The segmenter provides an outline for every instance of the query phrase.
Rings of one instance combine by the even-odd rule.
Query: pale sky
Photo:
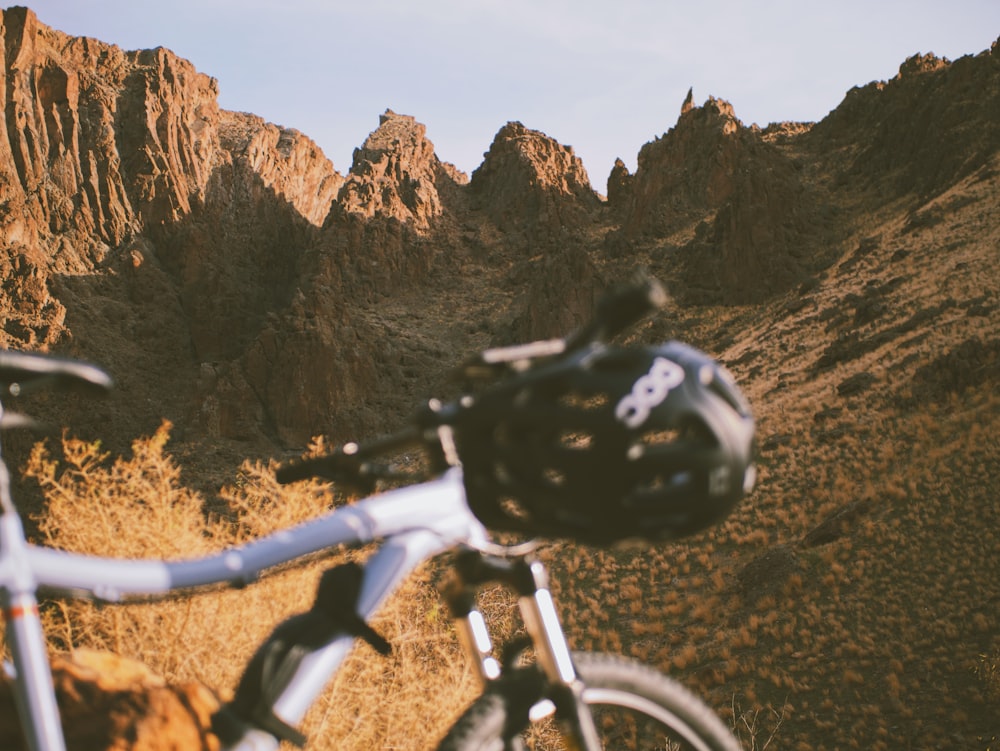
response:
[[[952,60],[986,51],[1000,35],[1000,0],[476,0],[36,0],[26,3],[46,25],[72,35],[92,37],[128,50],[166,47],[218,81],[222,109],[254,113],[273,123],[302,131],[318,144],[342,175],[350,169],[354,147],[361,146],[386,109],[412,116],[425,125],[438,157],[469,174],[480,165],[498,129],[514,119],[574,148],[600,193],[617,156],[634,172],[639,148],[674,126],[689,86],[699,106],[710,96],[728,100],[745,126],[788,120],[819,121],[838,105],[850,88],[893,78],[906,57],[929,52]]]

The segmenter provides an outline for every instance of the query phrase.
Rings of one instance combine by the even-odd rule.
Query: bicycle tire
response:
[[[591,709],[607,750],[657,749],[711,751],[740,751],[741,745],[719,717],[701,700],[680,683],[636,661],[615,655],[591,653],[574,653],[574,661],[579,675],[585,684],[584,699]],[[557,732],[539,727],[539,722],[551,724],[552,705],[543,701],[533,705],[530,729],[518,737],[511,737],[524,726],[524,672],[538,673],[532,668],[516,670],[498,680],[461,715],[438,746],[439,751],[506,751],[510,749],[529,749],[539,751],[564,748]],[[510,715],[521,712],[520,719]],[[611,712],[622,712],[621,718]]]

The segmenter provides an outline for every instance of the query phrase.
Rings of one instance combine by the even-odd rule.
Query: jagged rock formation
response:
[[[548,237],[571,230],[599,208],[600,200],[592,188],[585,167],[570,147],[561,145],[542,133],[526,128],[519,122],[509,122],[498,132],[480,167],[473,172],[470,189],[483,210],[504,231],[521,230]]]
[[[319,431],[342,435],[381,429],[436,382],[384,341],[406,333],[386,324],[380,309],[402,295],[436,304],[471,275],[491,282],[496,303],[480,302],[485,322],[446,340],[420,340],[417,362],[436,363],[443,354],[489,341],[551,335],[580,323],[615,267],[639,256],[673,284],[675,296],[686,302],[748,302],[778,295],[826,267],[850,234],[850,199],[838,192],[840,184],[860,185],[866,165],[880,165],[878,181],[896,164],[935,163],[927,183],[959,176],[996,147],[996,59],[990,53],[951,64],[924,57],[906,62],[897,80],[856,91],[825,121],[815,126],[745,127],[727,102],[713,97],[697,107],[690,91],[675,127],[641,148],[634,176],[619,162],[607,180],[607,201],[595,194],[583,165],[568,147],[515,121],[502,126],[471,180],[438,158],[421,123],[388,110],[342,177],[309,138],[247,114],[219,111],[216,82],[164,49],[127,52],[91,39],[74,39],[44,26],[29,9],[9,9],[3,16],[7,84],[0,161],[4,182],[0,236],[12,251],[0,261],[4,298],[3,345],[53,348],[98,360],[118,374],[130,407],[109,407],[115,420],[147,426],[164,413],[193,436],[300,444]],[[928,127],[905,135],[907,100],[925,108]],[[984,127],[963,126],[956,113],[970,111]],[[887,135],[873,141],[863,136],[871,127]],[[943,143],[930,156],[928,137]]]
[[[266,195],[271,194],[287,202],[312,225],[322,226],[344,183],[344,178],[334,170],[315,143],[297,131],[278,127],[250,114],[219,111],[218,132],[222,152],[231,155],[234,171],[238,165],[248,174],[238,181],[232,176],[217,174],[221,184],[212,186],[211,197],[225,203],[241,201],[263,204]],[[251,191],[251,196],[235,195],[236,190]],[[258,176],[257,181],[249,180],[249,174]]]
[[[632,202],[632,185],[633,177],[629,172],[627,167],[621,158],[617,158],[609,175],[606,185],[607,200],[610,206],[617,208],[626,207]]]
[[[89,39],[72,38],[45,27],[30,10],[15,8],[3,12],[3,54],[6,66],[5,120],[0,123],[0,168],[3,172],[0,235],[9,252],[0,264],[5,293],[3,345],[17,347],[77,347],[79,353],[104,361],[145,404],[163,400],[162,369],[191,374],[200,361],[236,356],[272,302],[285,265],[277,261],[300,234],[324,221],[342,180],[311,141],[295,131],[283,131],[255,117],[218,111],[216,82],[165,49],[129,52]],[[166,393],[179,405],[190,397]]]
[[[411,116],[399,115],[388,109],[380,118],[378,129],[372,133],[361,148],[355,150],[352,169],[339,195],[339,203],[345,212],[359,215],[367,219],[379,216],[395,219],[403,223],[411,222],[418,230],[427,230],[444,209],[436,185],[443,180],[461,183],[468,182],[464,175],[453,168],[449,169],[435,156],[433,144],[426,138],[426,128]]]
[[[803,276],[798,260],[808,239],[810,215],[815,212],[815,197],[807,194],[794,161],[766,140],[758,128],[747,128],[737,119],[730,103],[711,97],[699,108],[686,101],[676,127],[640,150],[636,175],[630,175],[618,164],[609,179],[608,195],[621,218],[621,230],[627,242],[660,240],[690,247],[682,260],[687,271],[684,277],[691,294],[734,302],[758,299],[785,288]]]
[[[930,54],[913,56],[900,65],[898,74],[888,82],[874,82],[850,90],[841,105],[802,139],[815,154],[846,163],[837,173],[842,186],[855,193],[857,202],[877,200],[887,203],[901,196],[928,198],[930,193],[977,170],[1000,149],[1000,54],[995,43],[992,50],[950,62]]]

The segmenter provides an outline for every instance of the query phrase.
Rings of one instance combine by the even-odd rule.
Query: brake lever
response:
[[[274,474],[279,484],[286,484],[312,478],[319,478],[337,483],[360,493],[372,493],[378,480],[396,480],[404,476],[392,470],[391,466],[370,461],[369,457],[383,456],[422,443],[423,433],[419,426],[411,426],[401,432],[374,440],[363,445],[353,442],[347,443],[328,454],[291,460],[278,466]]]
[[[370,477],[365,470],[366,464],[353,455],[349,450],[340,449],[325,455],[292,460],[279,466],[274,473],[278,484],[287,484],[311,478],[319,478],[348,486],[359,491],[366,491],[369,487],[374,488],[375,478]],[[348,443],[348,447],[355,446]]]
[[[629,281],[611,289],[598,301],[593,319],[590,323],[565,338],[566,351],[572,351],[596,342],[607,342],[616,336],[656,311],[662,309],[667,305],[669,298],[665,289],[660,282],[643,270],[636,271]]]
[[[669,298],[662,284],[643,270],[639,270],[626,282],[610,290],[598,302],[593,319],[588,324],[563,338],[543,340],[517,345],[487,349],[470,358],[459,367],[456,374],[459,378],[474,382],[492,380],[504,372],[521,372],[539,360],[559,356],[598,342],[606,342],[652,313],[665,307]]]

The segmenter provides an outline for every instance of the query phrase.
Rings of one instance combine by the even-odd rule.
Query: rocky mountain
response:
[[[583,322],[603,289],[641,265],[666,282],[675,303],[668,316],[645,327],[642,338],[682,337],[723,359],[743,383],[759,414],[763,482],[732,527],[754,541],[716,565],[737,584],[768,592],[777,625],[793,624],[771,655],[763,627],[731,676],[716,642],[690,642],[703,658],[698,669],[672,668],[710,692],[752,687],[761,700],[792,705],[782,731],[786,747],[975,747],[976,737],[1000,730],[975,670],[977,656],[999,650],[996,502],[1000,305],[1000,46],[952,61],[921,53],[903,62],[895,78],[856,87],[822,122],[745,125],[725,100],[685,101],[675,124],[639,148],[635,174],[617,163],[600,196],[572,149],[518,122],[504,123],[471,177],[439,158],[423,124],[388,109],[342,175],[307,135],[218,107],[216,82],[166,49],[131,51],[50,29],[28,9],[12,8],[2,13],[5,117],[0,126],[0,346],[78,356],[102,364],[118,381],[117,395],[100,402],[51,399],[38,409],[120,451],[167,419],[188,481],[210,491],[245,457],[296,453],[316,434],[338,442],[391,429],[427,396],[448,393],[448,368],[482,347],[563,333]],[[795,621],[807,605],[840,624],[861,611],[849,649],[821,618]],[[872,610],[902,600],[900,622],[882,623]],[[771,618],[750,600],[734,607],[733,618]],[[903,633],[928,654],[889,645]],[[748,667],[765,658],[775,666],[769,679]],[[916,506],[936,522],[937,534],[910,514]],[[630,648],[643,648],[635,630],[623,636]]]
[[[966,150],[970,135],[938,132],[970,115],[989,123],[989,96],[962,101],[934,89],[971,91],[983,62],[915,58],[902,66],[898,81],[857,89],[819,126],[745,127],[727,102],[711,97],[701,106],[686,105],[675,127],[641,148],[635,176],[616,169],[608,180],[607,200],[592,191],[587,173],[571,149],[516,122],[503,126],[471,179],[439,159],[421,123],[387,110],[343,177],[305,135],[217,107],[217,83],[165,49],[126,52],[91,39],[73,39],[43,25],[29,9],[11,9],[4,14],[8,114],[0,169],[6,170],[3,237],[11,251],[2,271],[7,294],[2,344],[12,347],[46,347],[95,359],[120,375],[125,435],[167,415],[186,435],[296,446],[322,431],[340,437],[387,428],[437,377],[420,371],[450,349],[453,359],[493,339],[538,337],[566,330],[584,317],[610,275],[600,269],[642,260],[673,282],[677,299],[694,303],[748,304],[781,294],[830,263],[849,234],[852,215],[835,215],[835,206],[871,174],[884,176],[930,143],[934,145],[935,184],[956,176],[958,154],[975,165],[996,146],[985,137],[978,152]],[[421,305],[472,272],[494,296],[479,336],[439,337],[403,354],[410,333],[387,326],[385,313],[420,284],[435,292],[414,294]],[[939,102],[921,115],[930,125],[915,134],[871,143],[864,132],[902,133],[907,101]],[[837,185],[808,180],[809,171],[836,176]],[[847,151],[863,149],[849,167],[837,169]],[[855,176],[860,164],[881,167]],[[905,173],[893,179],[913,185]]]

